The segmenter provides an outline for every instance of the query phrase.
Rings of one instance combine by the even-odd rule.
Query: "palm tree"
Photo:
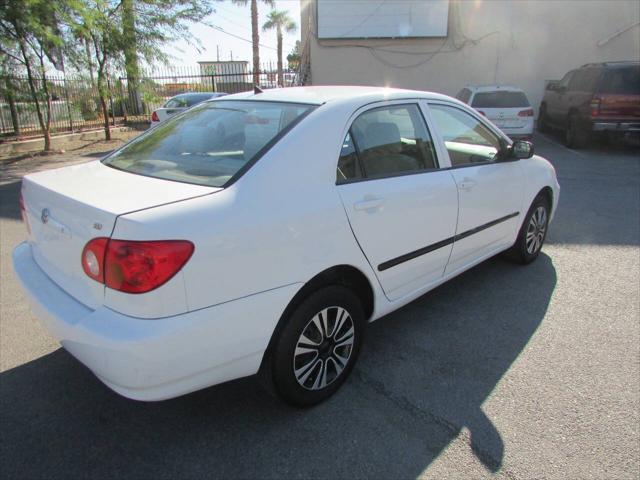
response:
[[[284,86],[283,71],[283,30],[290,33],[294,32],[298,29],[295,21],[291,18],[286,10],[273,10],[268,14],[268,19],[263,26],[263,31],[266,31],[276,29],[277,35],[277,54],[278,86]]]
[[[251,0],[251,12],[252,34],[253,64],[253,81],[255,85],[260,85],[260,70],[259,47],[258,9],[257,0]],[[249,0],[232,0],[234,4],[238,5],[245,6],[249,3]],[[272,8],[275,8],[275,0],[260,0],[265,4]]]

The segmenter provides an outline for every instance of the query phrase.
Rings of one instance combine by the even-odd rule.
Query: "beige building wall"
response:
[[[333,40],[318,40],[315,34],[317,26],[315,0],[301,0],[301,29],[303,44],[309,41],[312,84],[371,85],[427,90],[454,95],[466,84],[513,84],[523,88],[536,110],[543,95],[545,80],[559,79],[569,70],[589,62],[625,60],[640,60],[640,0],[450,0],[448,37],[423,39]]]

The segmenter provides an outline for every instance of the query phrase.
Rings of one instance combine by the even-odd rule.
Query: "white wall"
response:
[[[449,35],[444,39],[316,40],[315,0],[301,0],[302,40],[310,42],[312,84],[336,84],[379,85],[435,91],[454,96],[465,84],[515,84],[525,89],[533,106],[537,107],[543,94],[545,80],[559,78],[571,69],[590,62],[625,60],[640,60],[640,2],[633,0],[520,0],[516,1],[494,0],[450,0]]]

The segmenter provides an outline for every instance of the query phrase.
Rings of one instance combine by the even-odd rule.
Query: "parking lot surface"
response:
[[[288,407],[261,390],[252,377],[159,403],[134,402],[114,394],[53,340],[32,315],[11,269],[11,249],[27,236],[18,209],[19,174],[4,175],[0,187],[0,477],[5,478],[189,478],[200,477],[249,478],[639,478],[640,469],[640,157],[638,149],[600,146],[577,152],[569,151],[552,135],[535,137],[536,150],[555,165],[561,186],[560,206],[540,259],[526,268],[495,257],[370,326],[362,353],[351,378],[332,399],[310,410]]]

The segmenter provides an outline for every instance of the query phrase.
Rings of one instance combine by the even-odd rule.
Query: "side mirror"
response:
[[[509,148],[509,157],[517,159],[527,159],[532,157],[534,153],[534,147],[532,143],[528,141],[520,140],[515,140]]]

